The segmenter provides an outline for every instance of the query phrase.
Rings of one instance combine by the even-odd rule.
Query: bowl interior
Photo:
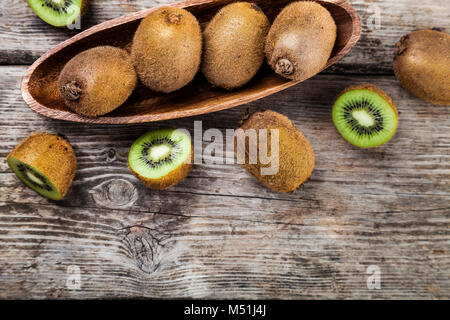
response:
[[[174,118],[220,110],[256,99],[290,86],[294,83],[278,76],[265,63],[253,80],[242,88],[231,92],[212,87],[199,72],[191,84],[176,92],[169,94],[162,94],[154,92],[140,84],[128,100],[120,107],[106,116],[97,118],[97,122],[104,118],[110,119],[127,117],[136,118],[145,116],[146,121],[153,121]],[[30,94],[35,101],[46,108],[73,113],[65,107],[57,89],[57,81],[59,74],[63,67],[73,56],[87,49],[101,45],[110,45],[119,47],[129,50],[132,39],[141,19],[137,19],[110,27],[91,33],[87,30],[84,37],[60,49],[39,64],[30,77],[28,88]],[[337,54],[346,46],[352,36],[353,24],[352,18],[345,9],[334,3],[318,1],[330,11],[338,26],[337,40],[327,67],[338,60]],[[230,0],[222,0],[218,1],[209,1],[196,5],[192,5],[184,7],[195,15],[203,27],[222,6],[234,1]],[[258,4],[272,22],[284,6],[291,2],[287,0],[268,1],[257,0],[253,2]],[[121,18],[108,22],[112,25]]]

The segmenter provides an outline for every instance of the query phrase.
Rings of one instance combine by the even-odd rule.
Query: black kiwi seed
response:
[[[346,107],[343,108],[342,118],[344,118],[351,128],[352,131],[360,135],[372,135],[383,130],[383,118],[379,110],[375,106],[373,101],[367,98],[363,98],[362,100],[353,100],[347,103]],[[363,110],[363,109],[367,110],[369,114],[373,117],[374,121],[374,125],[369,127],[361,126],[356,119],[352,116],[352,112],[356,110]]]
[[[35,187],[44,189],[50,192],[54,189],[48,184],[46,179],[40,174],[35,171],[29,166],[23,163],[21,163],[17,165],[18,170],[23,174],[24,179],[25,179]],[[28,178],[28,172],[30,172],[35,176],[41,181],[44,183],[40,184],[35,181]]]
[[[157,139],[143,143],[142,150],[140,159],[148,165],[155,168],[169,162],[173,161],[176,157],[179,151],[179,145],[170,139],[165,137],[163,138]],[[166,157],[155,162],[155,161],[151,160],[148,154],[150,148],[154,145],[160,145],[162,144],[169,144],[172,148],[170,154]]]
[[[67,8],[69,8],[72,3],[72,1],[70,0],[63,1],[65,2],[61,4],[57,4],[52,1],[48,0],[49,1],[45,1],[42,5],[42,7],[46,6],[51,9],[58,12],[67,14]]]

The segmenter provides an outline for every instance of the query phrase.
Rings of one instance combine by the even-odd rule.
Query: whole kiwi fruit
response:
[[[82,52],[73,57],[64,67],[59,75],[58,86],[61,95],[67,107],[78,114],[88,117],[94,117],[106,114],[112,111],[124,103],[132,93],[137,83],[137,77],[132,62],[131,58],[125,50],[110,46],[99,46]]]
[[[263,112],[256,112],[250,116],[236,132],[236,137],[235,152],[239,159],[238,141],[246,138],[242,136],[246,134],[251,130],[255,130],[259,138],[257,143],[258,155],[257,162],[252,164],[250,153],[251,148],[250,141],[246,141],[245,152],[245,162],[242,166],[266,187],[274,191],[286,193],[294,191],[302,184],[308,180],[313,172],[315,159],[314,151],[306,137],[303,134],[287,117],[272,110],[268,110]],[[260,153],[264,146],[261,143],[261,130],[267,130],[267,143],[265,141],[267,153],[273,156],[274,148],[278,147],[278,169],[276,173],[272,174],[263,174],[262,168],[268,168],[274,164],[268,163],[262,163]],[[278,130],[278,145],[276,146],[272,145],[272,130]]]
[[[142,20],[133,38],[131,53],[137,73],[142,83],[149,88],[158,92],[169,93],[177,90],[190,83],[198,71],[201,59],[202,45],[201,29],[197,20],[191,13],[184,9],[169,7],[163,7],[149,14],[146,18]]]
[[[334,20],[328,10],[316,2],[308,1],[298,1],[290,4],[284,8],[276,18],[268,34],[265,47],[265,51],[268,63],[276,73],[286,78],[299,81],[307,79],[321,71],[325,66],[332,52],[336,39],[336,25]]]
[[[37,132],[33,134],[25,139],[18,145],[14,149],[7,157],[7,163],[21,181],[41,195],[52,200],[61,200],[66,194],[71,184],[76,172],[76,156],[71,146],[66,140],[59,136],[53,134]]]
[[[204,50],[202,66],[201,68],[204,75],[209,82],[215,86],[231,90],[242,86],[251,80],[260,68],[264,60],[264,48],[265,38],[269,30],[270,24],[267,18],[260,8],[255,3],[241,2],[237,2],[228,5],[222,8],[213,18],[208,24],[204,31]]]
[[[442,32],[431,30],[420,30],[412,33],[403,37],[396,45],[394,53],[394,71],[397,79],[404,88],[416,96],[433,104],[450,106],[450,35]]]

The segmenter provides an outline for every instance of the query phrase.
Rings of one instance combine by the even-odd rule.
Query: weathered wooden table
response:
[[[361,41],[341,63],[301,85],[251,104],[212,114],[162,123],[120,126],[84,125],[46,119],[30,110],[21,98],[19,84],[28,65],[53,46],[79,31],[54,28],[39,20],[22,0],[0,2],[0,175],[0,298],[110,298],[114,297],[199,298],[450,298],[450,109],[425,103],[400,88],[393,75],[391,62],[394,44],[401,36],[414,30],[435,27],[450,33],[450,3],[446,0],[409,0],[351,1],[361,15],[364,25]],[[273,193],[261,186],[238,165],[197,164],[187,179],[166,191],[147,190],[129,171],[126,163],[129,146],[141,134],[152,128],[168,125],[192,129],[194,121],[202,121],[203,128],[235,128],[239,119],[248,107],[252,110],[271,108],[290,117],[312,142],[316,153],[316,168],[310,181],[292,194]],[[61,202],[47,201],[23,185],[7,167],[5,157],[19,141],[34,131],[56,132],[66,136],[74,148],[78,158],[78,172],[68,196]],[[353,148],[339,136],[331,120],[331,107],[336,94],[348,85],[369,82],[381,87],[394,98],[400,113],[400,126],[396,137],[385,146],[371,150]],[[89,13],[82,21],[83,30],[105,20],[165,2],[147,0],[93,0]],[[371,275],[380,277],[380,290],[366,284]]]

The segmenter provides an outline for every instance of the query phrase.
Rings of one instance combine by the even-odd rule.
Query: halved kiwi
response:
[[[188,174],[192,166],[194,152],[190,138],[186,133],[181,130],[168,128],[166,129],[159,129],[148,132],[137,139],[133,144],[130,150],[128,160],[128,165],[133,174],[143,182],[149,188],[162,190],[174,185],[184,179]]]
[[[83,15],[87,8],[89,0],[27,0],[28,4],[37,15],[43,20],[49,24],[58,27],[62,27],[67,26],[73,23],[82,15]]]
[[[76,158],[73,150],[69,143],[62,137],[46,133],[35,133],[24,140],[7,156],[7,163],[14,172],[26,185],[45,197],[54,200],[61,200],[67,192],[71,184],[75,174],[76,168]]]
[[[333,107],[332,114],[333,121],[340,134],[350,143],[358,147],[367,148],[379,146],[387,142],[395,135],[398,125],[398,113],[395,105],[391,98],[381,89],[371,84],[365,84],[349,87],[340,94]]]

